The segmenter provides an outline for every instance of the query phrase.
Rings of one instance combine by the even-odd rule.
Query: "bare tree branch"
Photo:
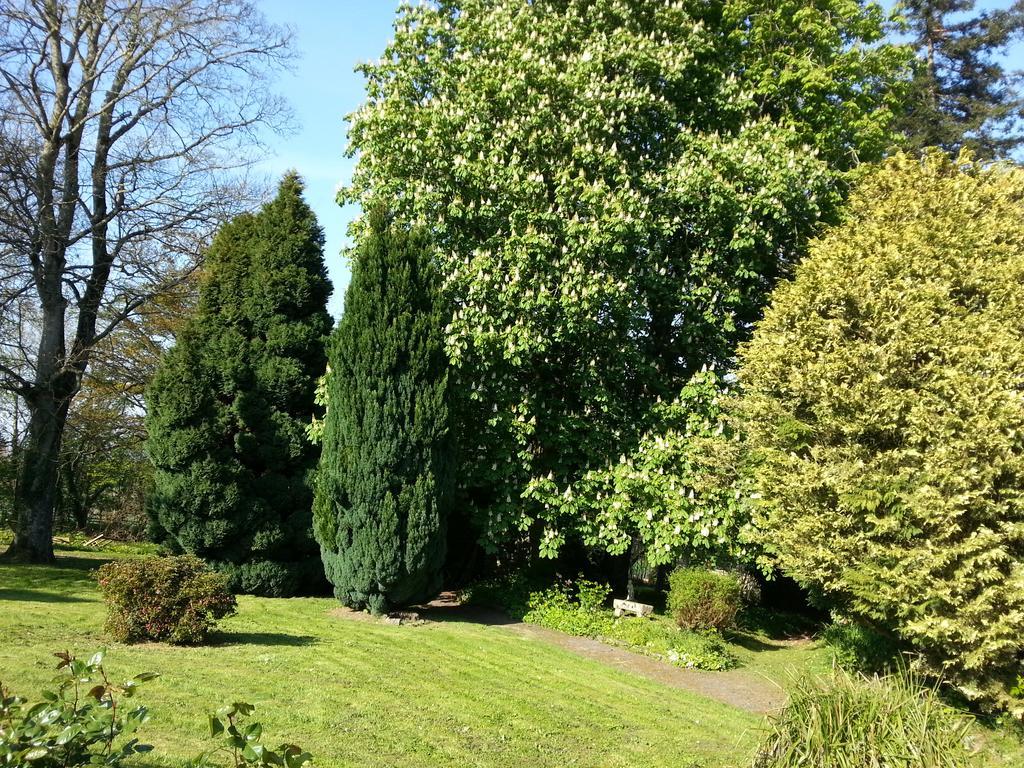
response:
[[[290,64],[290,32],[268,24],[250,0],[6,0],[0,4],[0,308],[28,306],[16,325],[0,316],[0,389],[18,392],[30,406],[25,493],[27,506],[52,519],[52,470],[71,401],[80,388],[98,344],[107,343],[148,304],[189,278],[216,226],[256,202],[245,171],[260,158],[261,130],[286,127],[290,118],[284,102],[270,90],[272,71]]]

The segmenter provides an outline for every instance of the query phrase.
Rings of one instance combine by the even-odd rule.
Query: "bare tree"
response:
[[[0,0],[0,317],[28,298],[34,313],[32,346],[0,334],[0,387],[17,393],[28,406],[28,434],[20,460],[15,538],[6,555],[30,561],[52,560],[52,532],[60,449],[68,412],[97,347],[152,299],[182,279],[216,225],[251,202],[242,171],[257,159],[260,131],[288,120],[284,104],[268,90],[272,72],[289,61],[289,33],[272,25],[246,0]]]

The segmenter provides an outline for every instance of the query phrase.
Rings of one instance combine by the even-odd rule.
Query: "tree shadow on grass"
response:
[[[774,640],[807,639],[817,634],[822,627],[822,621],[819,616],[775,610],[759,606],[744,609],[738,617],[739,632],[747,634],[759,634]]]
[[[728,631],[724,631],[723,635],[728,642],[754,652],[771,651],[781,650],[787,647],[785,644],[777,642],[767,642],[753,635],[744,632]]]
[[[151,752],[142,757],[136,756],[129,758],[121,763],[125,768],[180,768],[184,761],[174,759],[168,756],[153,754],[155,753]],[[144,743],[146,740],[144,736],[141,739]]]
[[[0,601],[40,602],[45,603],[87,603],[98,602],[97,600],[52,592],[32,589],[16,589],[0,588]]]
[[[249,632],[219,631],[211,634],[209,638],[209,644],[215,646],[232,646],[251,645],[297,647],[315,645],[318,641],[318,637],[307,635],[294,635],[285,633],[269,632]]]
[[[89,593],[95,591],[97,585],[94,571],[104,561],[88,558],[66,557],[60,556],[53,562],[46,564],[24,564],[6,560],[0,561],[2,571],[0,592],[6,593],[0,599],[53,602],[93,602]]]
[[[80,556],[68,556],[58,551],[54,560],[44,563],[32,563],[12,557],[0,551],[0,566],[8,566],[11,574],[41,574],[56,571],[62,576],[73,577],[77,576],[86,577],[93,571],[112,558]]]
[[[62,577],[78,580],[84,580],[94,584],[96,580],[96,570],[111,560],[105,559],[62,555],[52,564],[54,568],[61,572]]]
[[[522,623],[497,610],[482,606],[465,603],[455,603],[442,600],[438,600],[426,605],[418,606],[413,609],[426,621],[471,623],[489,626],[504,626]]]

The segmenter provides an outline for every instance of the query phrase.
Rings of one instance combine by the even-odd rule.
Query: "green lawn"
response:
[[[325,599],[240,599],[238,615],[224,622],[215,647],[177,648],[159,645],[123,646],[107,642],[102,635],[103,609],[89,571],[99,563],[98,554],[62,553],[58,567],[0,565],[0,678],[18,692],[31,695],[52,676],[52,652],[66,648],[82,654],[107,645],[109,670],[120,677],[146,670],[162,673],[161,679],[142,688],[141,697],[154,714],[145,731],[160,762],[176,764],[202,750],[206,713],[229,699],[254,702],[270,738],[295,741],[310,749],[320,766],[731,766],[746,764],[758,737],[758,717],[647,681],[498,628],[450,621],[403,628],[330,617],[335,602]]]
[[[334,600],[240,598],[238,615],[225,621],[212,647],[180,648],[158,645],[125,646],[108,642],[102,634],[104,610],[90,572],[104,559],[132,553],[118,549],[102,552],[61,552],[57,567],[0,565],[0,679],[20,694],[32,696],[52,677],[53,651],[68,649],[83,655],[106,645],[108,670],[118,677],[154,670],[163,676],[142,688],[141,697],[154,714],[143,735],[158,748],[139,766],[178,765],[204,748],[206,713],[230,699],[253,702],[272,742],[292,740],[312,751],[319,766],[499,766],[503,768],[555,766],[621,767],[746,766],[760,735],[761,719],[749,713],[653,682],[496,627],[451,621],[399,627],[333,617]],[[746,635],[732,648],[750,673],[784,684],[793,670],[821,667],[826,655],[812,644],[771,647],[763,636]],[[1022,752],[1004,760],[991,757],[990,766],[1017,765]],[[999,738],[1002,749],[1013,743]]]

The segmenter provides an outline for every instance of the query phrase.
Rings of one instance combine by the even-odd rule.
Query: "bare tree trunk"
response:
[[[54,560],[52,541],[53,518],[56,498],[60,446],[68,412],[68,398],[59,399],[48,394],[38,398],[31,408],[27,443],[21,454],[18,485],[15,501],[17,512],[14,540],[5,554],[10,559],[32,562],[50,562]]]
[[[637,536],[633,536],[627,556],[627,588],[626,599],[631,601],[635,600],[636,595],[635,584],[635,569],[640,560],[643,555],[644,550],[642,540]]]
[[[61,293],[59,279],[39,280],[42,299],[42,318],[36,381],[28,390],[29,418],[27,443],[20,457],[18,488],[15,498],[16,518],[14,540],[5,554],[10,559],[32,562],[51,562],[54,558],[52,543],[54,515],[57,502],[62,441],[71,401],[80,388],[80,381],[89,360],[88,349],[79,354],[73,367],[68,365],[64,332],[67,302]],[[64,259],[54,259],[59,268],[63,269]]]
[[[43,302],[42,334],[38,354],[37,380],[26,392],[25,398],[29,406],[28,433],[26,443],[20,454],[15,497],[15,536],[5,555],[11,559],[32,562],[49,562],[53,560],[52,536],[54,515],[58,492],[59,470],[62,441],[72,397],[78,391],[80,378],[77,372],[63,367],[65,359],[64,323],[66,303],[59,291],[59,282],[54,280],[48,297]],[[83,369],[89,355],[83,355]]]
[[[57,521],[64,519],[73,524],[77,530],[83,531],[87,528],[90,509],[99,495],[90,494],[87,485],[80,482],[79,474],[81,457],[69,458],[64,450],[59,470],[58,485],[58,496],[56,504]]]
[[[941,21],[933,4],[929,3],[927,7],[925,24],[926,36],[926,64],[929,85],[928,90],[930,105],[934,113],[938,113],[940,106],[939,89],[936,59],[936,50],[938,42],[944,32]]]
[[[20,400],[19,395],[15,393],[13,396],[13,418],[11,442],[11,455],[14,456],[20,442],[20,425],[19,421],[20,411]]]

